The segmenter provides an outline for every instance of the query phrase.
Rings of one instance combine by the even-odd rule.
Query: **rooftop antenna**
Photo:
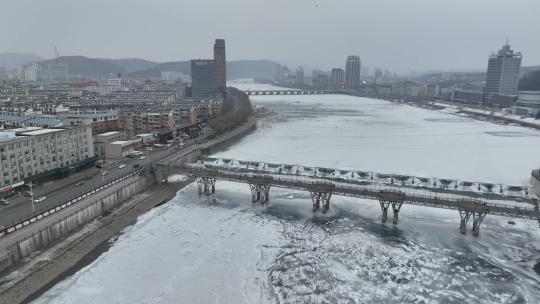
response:
[[[506,42],[506,46],[508,46],[508,37],[507,35]]]
[[[58,58],[60,56],[56,46],[54,48],[55,58]]]

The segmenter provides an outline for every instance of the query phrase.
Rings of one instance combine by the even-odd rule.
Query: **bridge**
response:
[[[312,89],[308,90],[298,89],[292,89],[288,90],[284,89],[286,90],[244,90],[244,92],[248,95],[315,95],[328,94],[332,94],[335,92],[328,90],[316,90]]]
[[[478,237],[481,224],[487,214],[492,214],[516,218],[536,219],[540,222],[540,212],[537,199],[532,190],[527,187],[436,178],[421,177],[349,170],[334,169],[225,159],[204,158],[193,164],[158,163],[152,167],[160,181],[166,181],[166,177],[174,173],[186,174],[196,179],[199,194],[212,195],[216,190],[216,181],[221,180],[248,184],[252,194],[252,202],[267,203],[270,199],[270,189],[274,187],[306,191],[310,193],[314,212],[327,212],[330,207],[330,200],[333,195],[338,195],[378,200],[382,214],[381,219],[383,223],[387,221],[389,208],[393,214],[393,225],[398,223],[399,213],[403,205],[408,204],[458,210],[460,217],[460,232],[466,234],[468,222],[472,220],[472,234]]]

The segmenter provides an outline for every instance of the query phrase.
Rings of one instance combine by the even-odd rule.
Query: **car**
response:
[[[121,164],[117,167],[121,169],[126,167],[126,164]]]
[[[135,168],[139,168],[140,166],[140,164],[134,164],[133,167]]]
[[[146,150],[149,151],[153,151],[153,148],[149,147],[146,147]]]
[[[42,197],[39,197],[35,199],[34,198],[34,203],[39,203],[44,201],[48,198],[44,196],[40,196]]]
[[[81,181],[77,183],[76,182],[75,187],[78,187],[84,184],[84,181]]]
[[[147,157],[145,156],[140,156],[139,159],[141,160],[143,160]]]
[[[106,171],[102,171],[101,175],[102,173],[102,176],[108,175],[107,174],[110,172]]]
[[[1,199],[0,200],[0,204],[3,205],[9,205],[10,203],[9,201],[3,198]]]

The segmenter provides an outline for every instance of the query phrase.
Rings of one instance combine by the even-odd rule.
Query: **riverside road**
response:
[[[160,160],[173,153],[181,152],[194,145],[196,140],[185,141],[183,145],[175,141],[168,150],[155,149],[149,152],[147,157],[142,160],[138,158],[133,159],[128,158],[121,162],[127,165],[123,168],[116,167],[107,169],[108,173],[104,176],[101,175],[101,171],[95,168],[85,170],[81,173],[75,174],[42,186],[34,188],[34,199],[44,195],[47,199],[38,203],[34,203],[34,212],[32,212],[32,206],[30,197],[21,197],[13,199],[11,204],[6,206],[0,206],[0,229],[8,227],[34,215],[59,205],[69,200],[93,189],[102,184],[107,183],[131,173],[137,164],[141,167],[149,167],[149,165]],[[77,185],[80,182],[84,183]]]

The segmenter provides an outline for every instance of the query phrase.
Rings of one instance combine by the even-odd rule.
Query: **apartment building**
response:
[[[0,132],[0,195],[8,195],[14,188],[23,184],[25,180],[42,178],[62,173],[66,173],[91,163],[95,160],[91,126],[81,126],[67,129],[61,128],[55,128],[45,129],[37,127],[27,127]]]

